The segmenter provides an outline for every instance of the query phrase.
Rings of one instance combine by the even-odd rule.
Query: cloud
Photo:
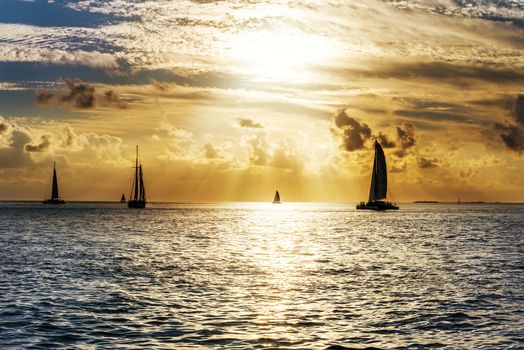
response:
[[[263,128],[262,124],[259,123],[252,120],[253,119],[245,118],[240,118],[238,121],[239,126],[245,128]]]
[[[519,95],[516,100],[514,106],[512,113],[513,117],[515,118],[516,122],[522,125],[524,125],[524,93],[523,95]]]
[[[5,122],[0,122],[0,134],[1,134],[6,131],[7,131],[8,127],[8,124]]]
[[[297,156],[295,150],[286,143],[282,142],[272,151],[272,158],[270,163],[271,167],[285,169],[291,172],[298,173],[302,171],[304,167],[304,161]]]
[[[494,128],[499,131],[501,131],[500,135],[499,135],[507,148],[520,153],[520,152],[524,151],[524,129],[521,125],[503,124],[499,123],[495,123]]]
[[[25,151],[28,152],[42,152],[48,149],[51,144],[49,137],[50,136],[45,135],[41,137],[41,143],[37,145],[26,144],[25,147]]]
[[[160,91],[165,91],[169,89],[169,84],[164,82],[161,82],[155,79],[151,79],[150,81],[154,88]]]
[[[367,140],[371,139],[372,133],[371,128],[365,123],[360,123],[356,120],[348,116],[345,109],[340,109],[334,116],[334,121],[337,128],[341,130],[342,142],[342,148],[349,152],[363,149]]]
[[[16,168],[28,166],[33,163],[29,155],[25,151],[25,147],[27,143],[31,142],[31,138],[29,134],[23,131],[14,129],[9,136],[10,144],[6,147],[0,147],[1,168]]]
[[[413,61],[409,62],[392,60],[385,64],[381,61],[377,62],[369,60],[366,66],[357,68],[339,69],[325,68],[329,73],[343,75],[348,75],[355,78],[382,79],[398,79],[404,81],[411,81],[440,83],[457,87],[471,86],[479,82],[485,82],[503,85],[508,84],[512,84],[519,85],[524,83],[524,72],[511,65],[499,64],[500,65],[476,64],[466,64],[450,62],[433,61],[427,62]]]
[[[435,168],[439,166],[439,162],[437,159],[433,159],[422,157],[418,160],[419,168],[424,169]]]
[[[267,150],[267,144],[264,138],[259,135],[258,135],[247,138],[247,142],[251,148],[251,154],[249,160],[251,164],[255,165],[264,166],[269,164],[270,155]]]
[[[402,158],[409,154],[409,149],[413,147],[416,143],[414,124],[406,123],[401,126],[396,126],[398,145],[399,149],[395,153],[396,157]]]
[[[379,134],[377,137],[378,141],[383,148],[394,148],[396,147],[396,143],[388,138],[389,137],[381,132],[379,132]]]
[[[63,141],[62,146],[67,147],[71,147],[77,138],[77,135],[69,125],[67,125],[63,130],[64,137]]]
[[[220,153],[211,143],[207,143],[203,145],[204,151],[204,156],[208,159],[217,159],[222,158],[222,157]]]
[[[0,60],[4,62],[40,62],[48,64],[78,66],[83,66],[108,70],[116,70],[119,66],[118,61],[115,55],[108,53],[103,53],[96,51],[73,50],[69,51],[57,49],[38,47],[22,47],[8,43],[0,47]],[[11,28],[17,31],[18,28]]]
[[[510,110],[509,112],[510,116],[513,120],[507,123],[494,123],[494,129],[501,132],[499,135],[507,148],[520,153],[524,150],[524,95],[518,95],[514,103],[510,104]]]
[[[85,83],[78,79],[68,79],[64,80],[60,80],[61,88],[57,90],[53,89],[39,89],[35,92],[37,93],[36,100],[38,104],[48,106],[59,106],[64,105],[84,109],[90,109],[98,106],[109,107],[126,108],[127,104],[119,98],[119,96],[112,90],[107,90],[104,92],[97,92],[95,86]]]

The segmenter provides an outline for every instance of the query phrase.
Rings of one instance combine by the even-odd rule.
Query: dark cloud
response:
[[[49,136],[42,136],[41,139],[41,143],[37,145],[26,144],[25,147],[25,151],[28,152],[42,152],[49,148],[49,147],[51,144],[50,139],[49,141]]]
[[[524,150],[524,95],[518,95],[514,103],[510,104],[510,115],[513,119],[511,122],[503,124],[499,123],[494,123],[494,129],[501,132],[499,135],[507,148],[520,153]]]
[[[449,121],[463,123],[471,123],[471,117],[465,115],[454,113],[444,112],[416,110],[398,110],[394,111],[394,115],[410,118],[439,121]]]
[[[402,173],[406,172],[407,168],[407,164],[405,163],[401,164],[403,165],[394,165],[389,168],[388,172],[391,173]]]
[[[410,148],[414,146],[416,142],[415,136],[415,132],[413,124],[405,123],[407,124],[404,124],[400,127],[396,127],[397,133],[397,137],[400,144],[401,148],[406,149]]]
[[[0,134],[4,132],[8,129],[8,127],[7,123],[1,122],[0,123]]]
[[[503,124],[499,123],[495,123],[494,129],[501,132],[499,136],[500,136],[506,147],[513,151],[520,152],[524,151],[524,129],[521,125]]]
[[[413,124],[406,123],[401,126],[396,126],[397,136],[397,143],[398,149],[395,153],[396,157],[403,158],[409,154],[409,149],[413,147],[416,143],[415,133],[415,129]]]
[[[387,135],[386,135],[381,132],[379,132],[379,134],[377,137],[377,139],[380,144],[383,148],[394,148],[396,147],[396,143],[392,140],[389,139]]]
[[[66,105],[84,109],[90,109],[98,106],[109,107],[126,108],[127,104],[120,99],[117,93],[111,90],[108,90],[104,92],[97,92],[95,86],[85,83],[78,79],[68,79],[59,81],[62,86],[59,90],[41,89],[36,90],[36,100],[39,105],[54,106]]]
[[[368,125],[364,123],[360,123],[356,120],[348,116],[345,109],[341,109],[334,115],[334,120],[336,127],[342,131],[342,136],[343,142],[342,147],[347,151],[354,151],[363,149],[367,140],[371,138],[372,134],[372,130]]]
[[[517,123],[524,125],[524,95],[519,95],[516,100],[512,114],[515,119]]]
[[[262,124],[259,123],[252,120],[248,118],[241,118],[238,120],[239,126],[240,126],[244,128],[263,128]]]
[[[439,163],[440,162],[436,159],[432,159],[423,157],[418,160],[419,168],[424,169],[434,168],[438,167]]]
[[[495,67],[483,65],[465,65],[434,61],[436,62],[412,62],[408,63],[400,62],[393,62],[388,65],[381,64],[376,66],[371,69],[362,71],[353,71],[347,72],[359,76],[374,78],[394,78],[406,80],[412,79],[423,80],[430,80],[455,85],[470,85],[474,79],[493,83],[504,84],[510,83],[519,84],[524,83],[524,71],[509,67]]]

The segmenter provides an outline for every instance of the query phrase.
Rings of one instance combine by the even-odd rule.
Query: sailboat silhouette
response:
[[[141,162],[139,165],[138,154],[138,146],[136,146],[136,155],[135,170],[133,184],[130,195],[128,203],[128,208],[145,208],[146,204],[146,198],[142,167]]]
[[[278,189],[276,192],[272,203],[275,204],[281,204],[280,195],[278,191]]]
[[[369,197],[367,204],[364,202],[359,203],[356,208],[359,209],[382,210],[397,210],[400,208],[386,199],[387,191],[387,170],[385,156],[382,148],[376,140],[374,145],[375,153]]]
[[[65,204],[64,200],[60,199],[58,189],[58,183],[56,171],[56,162],[54,162],[53,177],[53,181],[51,194],[51,198],[49,199],[45,199],[42,204]]]
[[[124,194],[122,194],[120,201],[120,203],[126,203],[126,199]]]

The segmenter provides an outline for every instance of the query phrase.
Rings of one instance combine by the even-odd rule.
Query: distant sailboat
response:
[[[375,140],[375,154],[372,175],[369,198],[367,203],[363,202],[357,205],[356,209],[383,210],[387,210],[391,209],[395,210],[400,209],[396,205],[386,200],[387,190],[387,172],[385,156],[382,148],[379,143]]]
[[[281,204],[280,195],[278,191],[276,191],[274,198],[272,203],[275,204]]]
[[[136,154],[135,171],[133,183],[131,190],[130,196],[130,200],[128,202],[128,208],[145,208],[146,204],[146,200],[145,189],[143,179],[143,174],[141,162],[139,165],[138,156],[138,145],[136,148]]]
[[[124,194],[122,194],[121,198],[120,203],[126,203],[126,199]]]
[[[42,204],[65,204],[64,200],[60,199],[58,189],[58,182],[56,172],[56,162],[54,162],[53,177],[53,182],[52,187],[51,198],[49,199],[45,199]]]

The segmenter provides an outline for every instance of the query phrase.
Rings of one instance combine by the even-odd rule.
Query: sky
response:
[[[42,199],[50,195],[53,161],[57,164],[61,196],[67,200],[116,200],[130,191],[136,144],[142,164],[148,200],[191,202],[238,201],[271,201],[277,188],[283,201],[321,201],[350,202],[368,199],[374,139],[384,147],[388,170],[388,198],[394,201],[430,200],[453,201],[524,201],[524,0],[288,1],[273,0],[201,1],[145,1],[99,0],[67,1],[29,1],[3,0],[0,4],[0,199]]]

